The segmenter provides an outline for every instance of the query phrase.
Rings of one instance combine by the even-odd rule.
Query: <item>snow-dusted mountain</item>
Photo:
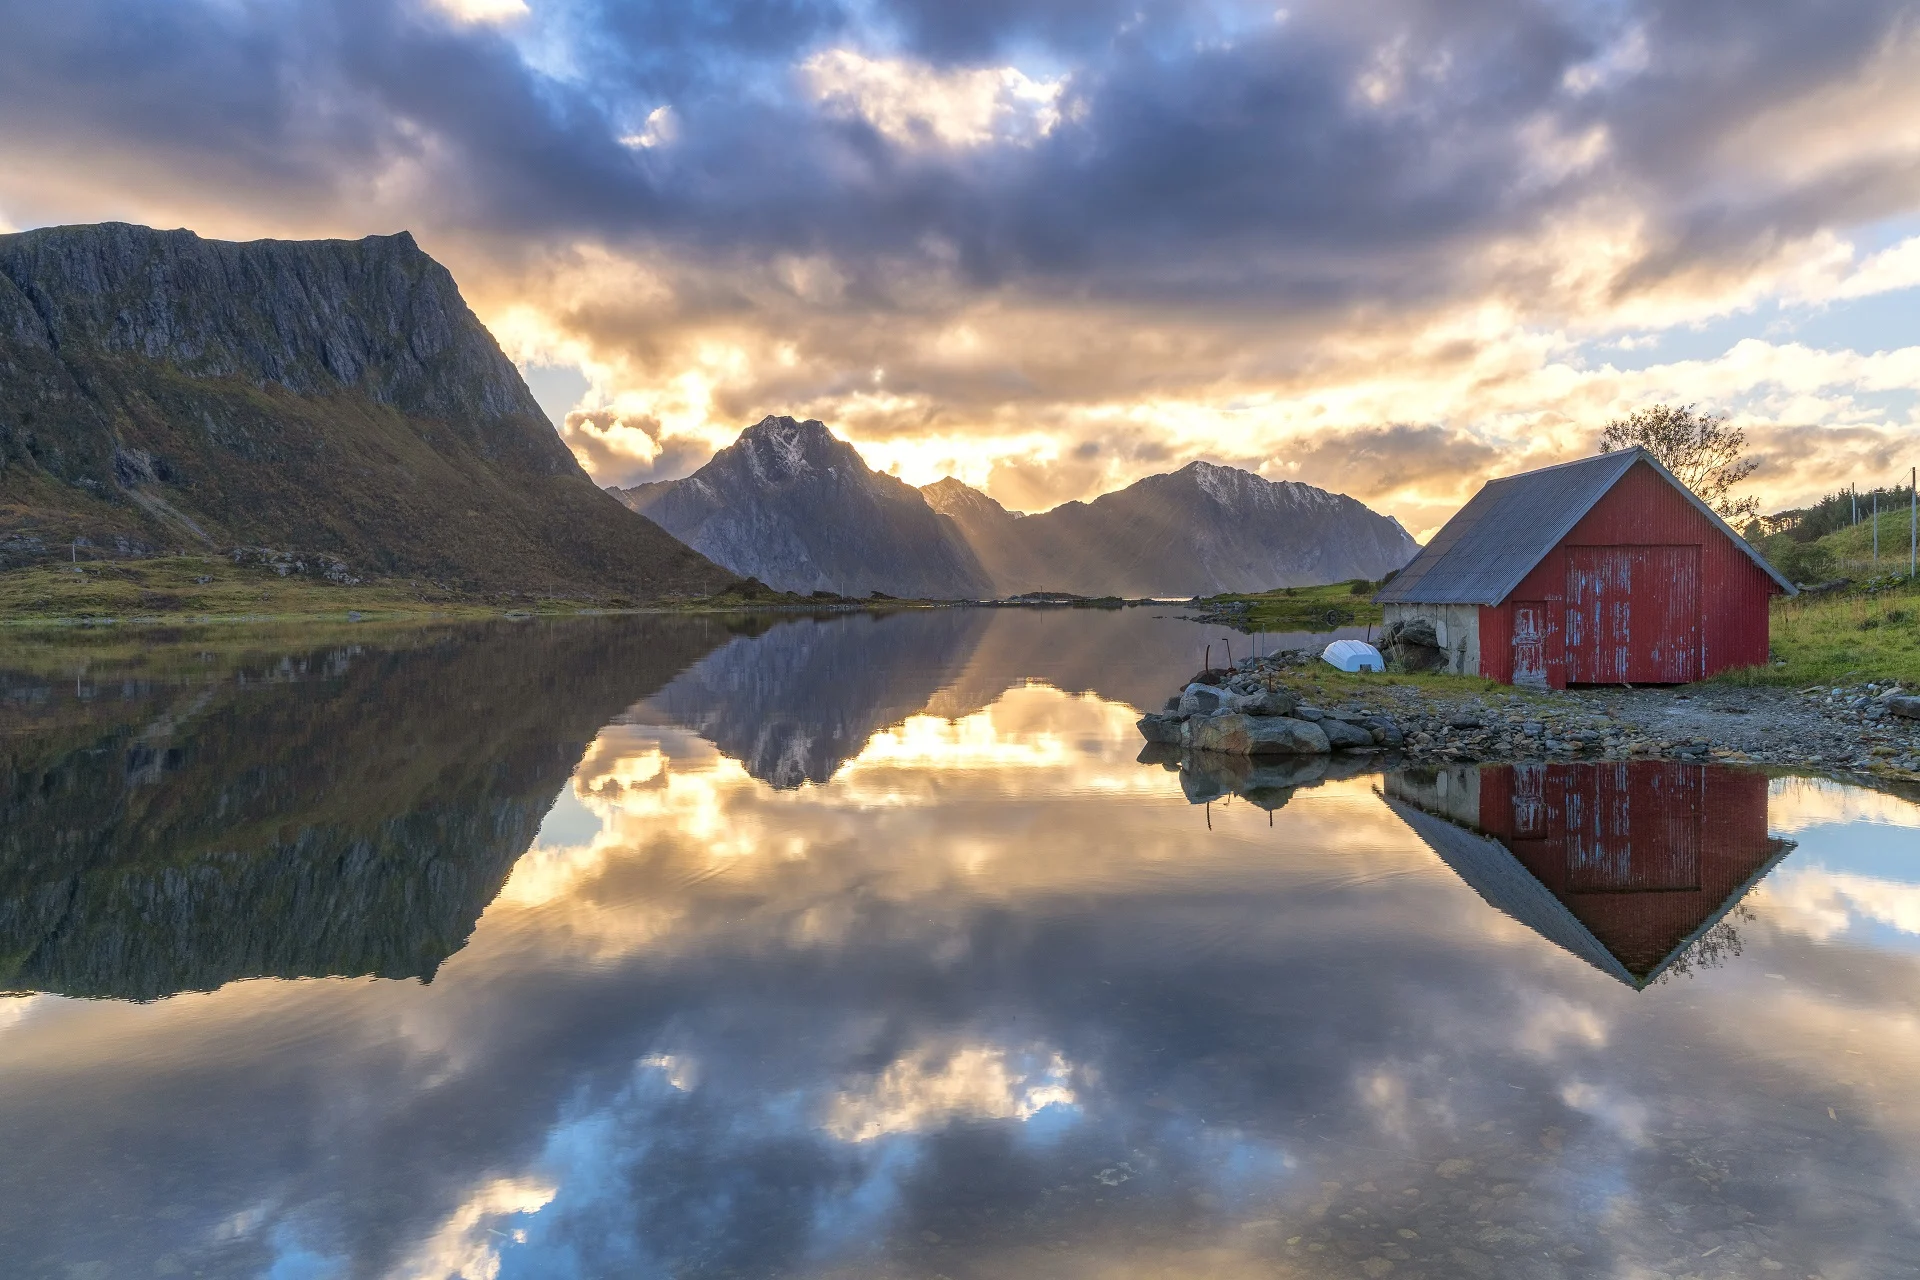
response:
[[[1351,498],[1297,482],[1273,482],[1243,470],[1198,462],[1086,502],[1072,502],[1034,516],[1009,512],[989,496],[950,477],[919,490],[867,467],[857,451],[818,422],[768,416],[688,478],[615,490],[616,497],[717,563],[786,591],[960,599],[1056,590],[1091,596],[1185,596],[1379,577],[1408,563],[1419,547],[1398,523]]]
[[[790,592],[826,591],[863,598],[876,590],[895,597],[965,599],[992,595],[992,584],[955,524],[932,509],[919,491],[892,476],[870,470],[853,446],[835,437],[820,421],[769,416],[751,427],[690,477],[614,491],[620,500],[726,568]]]
[[[1041,514],[1022,516],[1009,512],[985,495],[950,477],[922,490],[931,505],[958,524],[1001,595],[1050,590],[1086,595],[1183,596],[1377,578],[1408,563],[1419,546],[1399,523],[1352,498],[1297,482],[1274,482],[1240,469],[1195,462],[1173,473],[1150,477],[1089,502],[1071,502]]]

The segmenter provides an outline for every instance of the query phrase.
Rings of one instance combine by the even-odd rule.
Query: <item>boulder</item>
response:
[[[1291,714],[1297,718],[1311,722],[1317,722],[1324,718],[1325,712],[1318,707],[1298,702]]]
[[[1192,746],[1198,750],[1240,755],[1280,755],[1325,754],[1331,750],[1327,735],[1312,723],[1285,717],[1253,717],[1233,712],[1189,721]]]
[[[1393,748],[1401,747],[1404,743],[1404,735],[1396,723],[1390,719],[1378,716],[1369,718],[1363,722],[1377,745]]]
[[[1886,708],[1894,714],[1907,718],[1920,719],[1920,696],[1904,695],[1897,694],[1883,699]]]
[[[1372,748],[1375,744],[1372,734],[1364,728],[1338,719],[1325,718],[1318,722],[1318,728],[1334,750]]]
[[[1293,715],[1298,702],[1291,693],[1283,689],[1260,691],[1239,700],[1238,710],[1245,715],[1265,717]]]
[[[1177,745],[1181,739],[1179,718],[1171,715],[1160,713],[1150,713],[1141,717],[1137,722],[1137,727],[1147,742],[1160,744]]]
[[[1229,695],[1222,688],[1196,682],[1188,685],[1181,695],[1176,713],[1183,717],[1208,716],[1226,708]]]
[[[1382,629],[1379,650],[1393,669],[1416,673],[1436,670],[1446,666],[1446,655],[1440,646],[1435,626],[1430,619],[1417,617],[1390,622]]]

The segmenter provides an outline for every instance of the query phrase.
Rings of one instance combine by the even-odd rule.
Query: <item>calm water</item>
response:
[[[0,1119],[0,1276],[400,1277],[1895,1276],[1920,1272],[1920,805],[1840,786],[1680,765],[1369,773],[1144,761],[1131,721],[1193,667],[1218,630],[1130,612],[963,611],[764,624],[645,619],[492,627],[224,657],[158,650],[137,667],[20,655],[0,682],[0,990]]]

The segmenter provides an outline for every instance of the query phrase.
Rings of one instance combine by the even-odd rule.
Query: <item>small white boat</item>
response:
[[[1378,649],[1370,644],[1358,640],[1345,639],[1332,642],[1326,646],[1322,654],[1322,659],[1340,670],[1348,672],[1384,672],[1384,660]]]

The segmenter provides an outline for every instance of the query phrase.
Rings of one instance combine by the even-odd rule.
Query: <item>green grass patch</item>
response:
[[[1318,586],[1282,588],[1262,593],[1231,593],[1200,599],[1199,604],[1210,611],[1227,615],[1248,631],[1324,631],[1347,626],[1380,625],[1383,621],[1383,609],[1370,599],[1380,584],[1363,580]]]
[[[201,629],[239,623],[254,632],[297,624],[370,624],[635,611],[715,612],[863,608],[921,608],[922,602],[895,600],[850,601],[777,592],[749,579],[738,580],[714,595],[649,602],[618,596],[584,599],[516,593],[465,592],[419,580],[375,579],[350,585],[298,573],[283,574],[257,564],[235,564],[229,557],[185,555],[134,560],[98,560],[39,564],[0,573],[0,645],[10,649],[32,644],[24,633],[43,630],[67,632],[106,629]],[[116,642],[96,642],[104,652]],[[121,647],[142,643],[130,636]]]
[[[1735,670],[1716,677],[1719,682],[1738,685],[1806,685],[1893,679],[1920,685],[1920,587],[1908,580],[1901,583],[1775,600],[1771,610],[1771,642],[1780,665]]]

